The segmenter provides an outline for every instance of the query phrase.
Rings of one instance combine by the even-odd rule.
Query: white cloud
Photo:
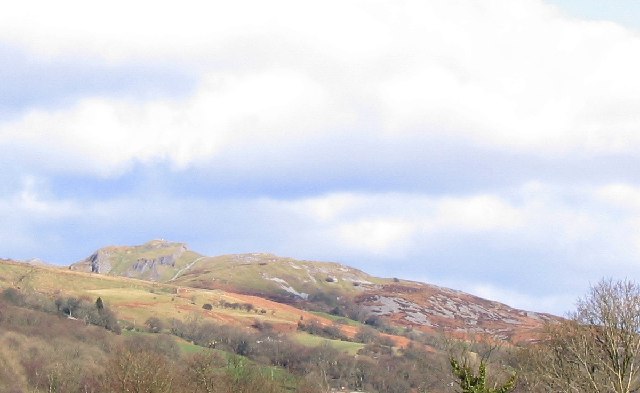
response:
[[[5,218],[13,217],[18,222],[21,216],[32,217],[36,220],[63,219],[72,217],[78,214],[78,205],[71,201],[67,200],[59,200],[48,195],[49,193],[47,182],[42,179],[32,176],[23,176],[22,183],[22,187],[12,195],[8,195],[4,198],[0,200],[0,211]]]
[[[640,40],[637,35],[612,24],[569,20],[536,2],[486,2],[471,11],[455,18],[447,18],[434,22],[442,41],[425,45],[419,53],[430,51],[432,57],[415,60],[417,66],[382,83],[380,94],[385,103],[389,129],[396,132],[439,132],[473,139],[478,143],[519,150],[561,153],[577,150],[590,153],[613,152],[637,149],[640,136],[637,132],[637,117],[632,109],[640,103],[634,91],[638,88],[630,67],[640,66]]]
[[[513,206],[508,202],[496,196],[486,195],[479,195],[470,197],[443,198],[435,202],[436,208],[436,212],[430,222],[435,231],[440,231],[444,229],[463,232],[474,231],[491,231],[495,230],[502,231],[516,229],[524,224],[524,219],[523,214],[517,207]]]
[[[57,111],[32,110],[18,120],[0,125],[0,143],[36,152],[46,165],[69,171],[93,172],[105,175],[121,172],[134,162],[149,163],[166,160],[179,168],[210,158],[223,149],[242,149],[249,146],[261,147],[297,139],[319,131],[321,126],[330,126],[333,119],[322,115],[329,105],[322,87],[300,73],[275,71],[245,76],[227,75],[210,75],[196,94],[185,102],[167,100],[146,102],[121,101],[96,98],[84,99],[71,108]]]
[[[640,217],[637,205],[621,206],[617,200],[602,200],[602,194],[613,188],[636,189],[629,185],[581,186],[566,186],[538,183],[529,183],[522,186],[492,194],[477,194],[454,196],[435,196],[415,194],[364,194],[344,193],[287,202],[277,202],[277,209],[284,218],[293,214],[301,220],[311,242],[301,249],[316,249],[320,247],[333,250],[336,255],[365,255],[398,259],[411,255],[427,256],[436,249],[450,249],[455,254],[459,247],[461,252],[475,242],[481,242],[481,249],[488,254],[479,258],[496,258],[486,262],[492,271],[500,269],[499,261],[514,253],[519,255],[534,254],[539,256],[539,271],[544,275],[548,271],[567,271],[554,277],[574,278],[580,276],[592,278],[612,272],[633,272],[640,253]],[[473,264],[477,256],[465,263]],[[512,263],[520,263],[516,256]]]
[[[341,244],[349,249],[355,249],[362,253],[382,256],[396,256],[404,254],[404,249],[408,246],[407,242],[415,233],[415,228],[412,223],[400,220],[393,220],[376,219],[372,220],[363,220],[341,224],[336,228],[338,237]]]
[[[323,238],[329,237],[341,247],[350,252],[356,249],[359,253],[397,258],[410,252],[416,245],[445,234],[478,233],[492,233],[513,230],[524,224],[524,218],[519,210],[507,201],[498,196],[485,195],[452,197],[435,197],[413,194],[364,194],[340,193],[300,200],[292,203],[285,203],[283,207],[310,219],[323,228]]]
[[[8,7],[0,18],[0,38],[14,42],[47,56],[94,55],[113,61],[122,61],[128,58],[165,57],[180,58],[187,61],[195,59],[211,59],[216,52],[227,50],[230,44],[251,46],[251,41],[263,36],[267,39],[289,40],[294,43],[299,42],[340,54],[356,55],[378,50],[383,36],[374,15],[366,11],[363,3],[348,3],[333,1],[318,3],[281,0],[268,3],[251,0],[242,0],[234,2],[212,1],[193,1],[179,4],[166,1],[138,1],[134,3],[118,0],[105,4],[89,4],[73,0],[63,0],[54,5],[43,1],[33,0]],[[381,10],[379,6],[374,6],[372,11]],[[258,47],[250,50],[260,51]]]
[[[610,184],[599,187],[596,191],[596,196],[602,200],[605,203],[635,211],[640,210],[640,189],[637,187],[629,184],[619,183]]]
[[[290,204],[293,209],[300,214],[310,217],[321,223],[329,222],[333,221],[341,216],[354,209],[362,206],[363,200],[360,196],[352,194],[343,193],[341,194],[334,194],[304,199],[300,201],[296,201]]]
[[[506,151],[516,150],[538,155],[577,153],[592,155],[639,151],[640,145],[637,92],[640,88],[636,72],[640,67],[640,37],[614,24],[571,20],[542,2],[530,0],[479,2],[441,0],[428,2],[325,2],[318,4],[284,1],[197,2],[177,5],[166,2],[112,2],[100,6],[73,1],[51,2],[26,1],[14,3],[0,14],[0,41],[45,57],[96,56],[110,62],[165,61],[202,72],[201,84],[192,96],[181,99],[142,102],[113,98],[89,97],[62,109],[35,109],[10,122],[0,123],[0,143],[37,153],[43,165],[68,171],[87,170],[103,174],[119,173],[134,162],[168,161],[180,169],[217,156],[221,151],[236,150],[249,152],[267,147],[282,157],[292,157],[291,150],[300,148],[310,136],[323,132],[327,147],[349,132],[351,140],[369,140],[381,148],[389,141],[402,141],[407,146],[424,143],[424,135],[458,139]],[[299,165],[300,154],[288,164]]]

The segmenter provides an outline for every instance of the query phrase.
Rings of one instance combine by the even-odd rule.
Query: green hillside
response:
[[[173,282],[194,287],[211,288],[225,288],[242,291],[250,291],[258,294],[287,298],[307,300],[311,297],[322,295],[327,296],[336,296],[361,293],[365,288],[390,281],[371,276],[359,270],[335,263],[304,261],[280,257],[270,254],[238,254],[204,258],[199,260],[190,268],[181,273]]]
[[[188,249],[185,244],[159,240],[155,240],[138,246],[113,246],[102,248],[84,260],[70,266],[71,270],[97,273],[113,276],[120,276],[206,289],[222,289],[264,296],[279,300],[307,300],[333,298],[346,295],[356,295],[369,288],[391,281],[371,276],[359,270],[336,263],[304,261],[262,253],[226,255],[211,257],[207,257]]]

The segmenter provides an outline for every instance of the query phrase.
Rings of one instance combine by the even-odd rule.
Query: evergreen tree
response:
[[[492,387],[487,387],[487,373],[485,361],[481,361],[479,366],[477,376],[466,361],[461,365],[458,361],[451,357],[450,361],[452,372],[458,380],[457,382],[461,389],[461,393],[507,393],[514,390],[516,385],[516,374],[512,375],[506,383],[499,387],[498,388],[497,384]]]

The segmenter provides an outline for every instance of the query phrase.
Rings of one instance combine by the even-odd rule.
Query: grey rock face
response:
[[[110,272],[112,268],[112,266],[109,260],[109,253],[103,250],[99,250],[89,257],[88,260],[90,264],[92,273],[97,273],[106,274]]]
[[[139,277],[146,276],[152,280],[157,280],[159,277],[158,266],[164,266],[175,267],[178,260],[186,249],[187,248],[183,246],[173,253],[166,255],[162,255],[155,258],[149,258],[141,257],[135,262],[127,272],[127,276],[132,277]]]

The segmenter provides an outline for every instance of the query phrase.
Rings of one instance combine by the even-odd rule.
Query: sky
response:
[[[187,243],[191,249],[206,255],[263,251],[301,259],[343,262],[375,275],[416,280],[458,289],[520,308],[563,315],[601,278],[640,280],[640,4],[633,0],[450,0],[338,1],[262,0],[161,2],[116,0],[108,2],[26,0],[5,5],[0,16],[0,257],[26,260],[34,258],[61,265],[77,262],[105,245],[133,245],[160,238]]]

